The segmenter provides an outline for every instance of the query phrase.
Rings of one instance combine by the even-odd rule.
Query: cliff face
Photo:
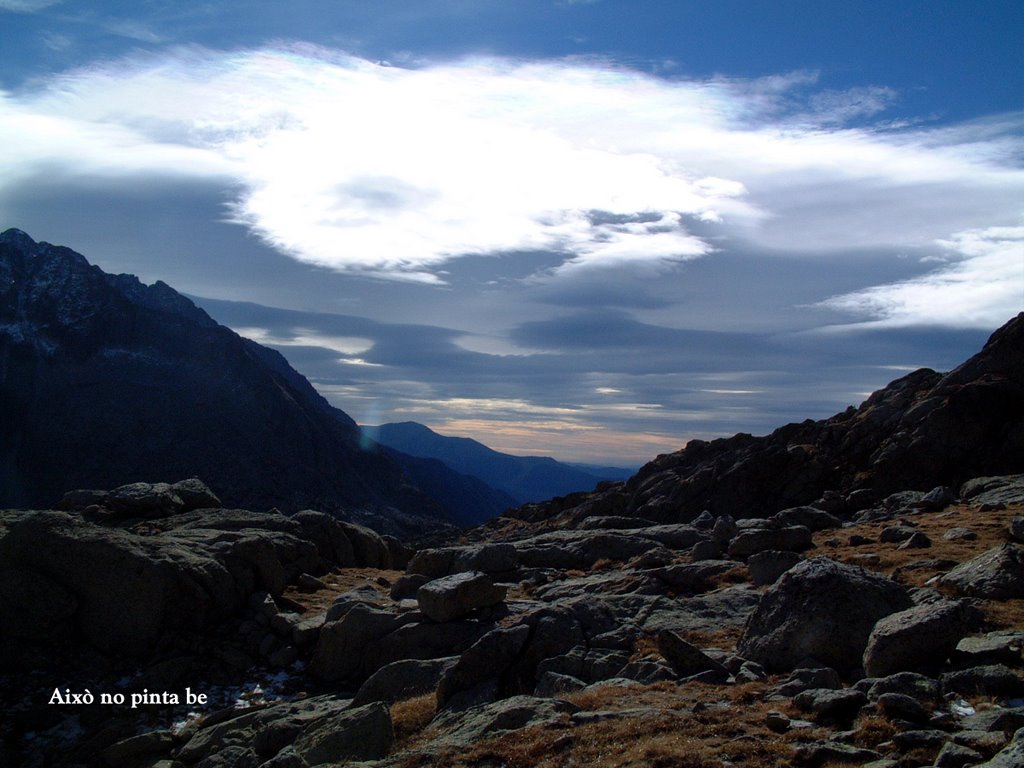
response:
[[[401,518],[413,528],[429,526],[441,510],[409,483],[395,463],[380,453],[361,450],[359,429],[347,415],[329,405],[278,353],[236,335],[162,282],[147,287],[130,275],[107,275],[70,249],[37,242],[16,229],[0,234],[0,506],[50,506],[70,487],[104,487],[171,476],[202,476],[228,505],[262,509],[275,506],[287,511],[310,507],[334,511],[357,508],[365,515]]]
[[[858,503],[908,489],[927,490],[939,485],[955,486],[976,475],[1024,472],[1024,312],[995,332],[981,351],[949,374],[922,369],[894,381],[861,404],[825,420],[788,424],[761,438],[743,434],[713,441],[692,441],[683,450],[655,458],[624,484],[605,485],[601,491],[525,507],[512,515],[540,521],[564,514],[568,519],[581,518],[597,507],[604,514],[625,514],[662,522],[688,522],[704,510],[741,517],[763,517],[785,508],[814,502],[829,490],[837,512],[852,512]],[[851,492],[865,491],[847,502]]]

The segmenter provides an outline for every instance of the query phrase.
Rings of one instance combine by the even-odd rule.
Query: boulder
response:
[[[796,695],[793,700],[795,705],[804,712],[813,712],[817,720],[824,722],[850,722],[867,702],[867,696],[862,692],[853,688],[846,689],[808,689]]]
[[[965,602],[945,602],[920,605],[884,617],[877,622],[871,632],[863,656],[863,667],[866,674],[872,677],[882,677],[902,671],[937,671],[951,655],[960,640],[971,630],[977,619]]]
[[[768,550],[775,550],[799,552],[812,547],[812,537],[810,529],[804,526],[789,526],[781,528],[764,528],[745,530],[741,531],[729,544],[728,553],[731,557],[745,559],[756,553]]]
[[[742,566],[733,561],[725,560],[704,560],[696,563],[670,565],[652,570],[652,575],[676,592],[684,594],[696,594],[705,592],[717,586],[716,581],[725,573]]]
[[[358,760],[376,760],[384,757],[394,742],[395,736],[389,711],[386,706],[378,702],[340,712],[318,720],[306,727],[294,742],[293,747],[296,754],[311,768],[322,765],[330,765]]]
[[[1004,599],[1024,598],[1024,549],[1011,544],[1002,544],[956,567],[940,578],[940,582],[966,596],[983,598]]]
[[[784,509],[769,518],[782,527],[791,526],[804,526],[814,532],[838,528],[841,526],[841,521],[834,515],[824,510],[811,506],[801,506]]]
[[[712,672],[719,682],[725,682],[729,676],[728,670],[720,663],[711,658],[697,647],[670,631],[662,631],[657,634],[657,646],[662,655],[679,677],[684,678],[707,672]]]
[[[529,626],[521,624],[514,627],[494,629],[483,636],[476,643],[466,650],[452,666],[446,670],[437,687],[437,702],[439,707],[445,707],[460,693],[471,691],[487,681],[495,680],[494,693],[498,693],[498,678],[510,667],[522,650],[530,634]]]
[[[813,659],[841,671],[859,668],[871,630],[880,618],[911,607],[911,598],[904,588],[890,580],[856,567],[820,557],[802,562],[788,571],[764,594],[758,607],[747,622],[738,649],[740,656],[763,664],[769,671],[786,671],[794,668],[806,659]]]
[[[944,692],[971,695],[980,695],[1002,697],[1017,697],[1024,696],[1024,677],[1002,663],[968,668],[943,674],[941,680]]]
[[[359,706],[377,701],[391,704],[397,701],[425,694],[435,690],[443,676],[457,661],[456,656],[429,660],[405,659],[393,662],[382,667],[375,672],[361,685],[352,702],[352,706]]]
[[[756,586],[770,585],[776,582],[784,573],[803,560],[803,556],[796,552],[772,550],[765,550],[750,556],[746,562],[749,569],[751,582]]]
[[[481,572],[464,572],[434,580],[422,586],[417,592],[417,601],[421,610],[427,617],[436,622],[447,622],[467,615],[478,609],[501,604],[504,600],[507,592],[506,587],[495,585],[489,576]]]
[[[977,768],[1020,768],[1024,763],[1024,728],[1017,731],[1010,743],[988,761],[977,766]]]

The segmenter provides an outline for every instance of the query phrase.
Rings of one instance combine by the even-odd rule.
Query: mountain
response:
[[[630,479],[593,493],[531,506],[509,514],[538,521],[555,518],[583,519],[597,509],[608,515],[627,515],[662,522],[687,522],[706,510],[739,518],[763,518],[785,508],[815,503],[842,513],[851,512],[850,506],[866,506],[894,492],[956,486],[976,476],[1024,473],[1024,316],[1022,312],[993,334],[980,352],[947,375],[920,368],[872,394],[859,408],[852,407],[828,419],[788,424],[761,438],[743,434],[708,442],[694,439],[682,450],[655,458]]]
[[[418,488],[442,505],[451,519],[461,526],[479,525],[522,503],[504,491],[492,487],[476,477],[456,472],[440,460],[409,455],[381,445],[382,450],[387,453]]]
[[[230,506],[291,511],[309,507],[350,515],[395,533],[433,529],[445,520],[441,507],[412,484],[394,460],[376,450],[361,447],[362,434],[351,418],[330,405],[277,352],[236,335],[161,281],[147,287],[131,275],[108,275],[68,248],[33,241],[26,233],[13,229],[0,234],[0,506],[52,507],[67,488],[108,488],[134,481],[199,476]]]
[[[439,460],[457,472],[478,478],[488,485],[509,495],[519,503],[538,501],[594,488],[601,481],[620,478],[622,470],[612,468],[610,475],[595,474],[547,457],[521,457],[498,452],[470,438],[443,436],[416,422],[402,422],[373,426],[363,426],[364,431],[376,442],[410,455]]]

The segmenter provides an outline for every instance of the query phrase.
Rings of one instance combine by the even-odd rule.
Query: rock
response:
[[[586,683],[573,676],[560,674],[552,671],[545,671],[538,679],[534,694],[538,697],[552,697],[562,694],[580,690],[586,687]]]
[[[933,750],[937,751],[948,739],[949,735],[943,731],[935,729],[922,729],[918,730],[910,730],[897,733],[891,739],[902,753],[920,749]]]
[[[968,747],[962,746],[952,742],[946,742],[937,756],[934,763],[935,768],[962,768],[980,763],[984,760],[984,755]]]
[[[360,707],[344,711],[316,721],[302,731],[293,744],[293,749],[310,767],[356,760],[373,760],[383,758],[388,752],[395,739],[392,721],[387,707],[380,703],[373,703]]]
[[[683,678],[706,672],[714,672],[717,682],[723,682],[730,676],[728,670],[721,664],[712,659],[695,646],[681,638],[676,633],[669,631],[662,631],[657,634],[657,646],[662,655],[679,677]]]
[[[939,681],[921,674],[910,672],[900,672],[886,677],[874,679],[870,678],[862,681],[866,686],[866,691],[870,700],[876,701],[882,696],[888,693],[896,693],[906,695],[920,701],[936,702],[940,699],[941,687]]]
[[[838,670],[858,669],[871,631],[878,620],[890,614],[911,607],[910,597],[902,587],[889,580],[856,567],[819,557],[798,564],[783,575],[764,595],[745,627],[737,649],[740,655],[763,664],[770,671],[784,671],[795,668],[804,659],[815,659]]]
[[[1000,599],[1024,598],[1024,549],[1011,544],[1004,544],[960,565],[941,577],[940,582],[954,589],[962,595],[974,597]]]
[[[778,550],[799,552],[811,547],[812,542],[811,530],[803,526],[790,526],[776,529],[765,528],[742,531],[729,544],[728,553],[732,558],[745,559],[754,554],[767,550]]]
[[[815,688],[822,689],[838,689],[843,686],[837,672],[830,668],[800,668],[794,670],[788,678],[770,690],[772,696],[778,698],[791,698],[804,691]]]
[[[435,690],[444,674],[455,665],[458,657],[427,660],[406,659],[393,662],[380,668],[361,685],[352,702],[352,706],[360,706],[371,702],[378,701],[390,704],[400,700],[428,693]]]
[[[835,690],[831,689],[808,689],[796,695],[793,700],[795,705],[803,711],[813,712],[818,720],[822,722],[840,723],[851,722],[867,701],[867,696],[862,692],[853,688]]]
[[[929,537],[921,531],[916,531],[896,548],[899,550],[930,548],[932,543]]]
[[[1013,541],[1020,543],[1024,543],[1024,516],[1018,516],[1013,517],[1008,526],[1008,534]]]
[[[390,591],[390,597],[395,600],[400,600],[414,598],[420,587],[431,581],[431,577],[422,574],[412,573],[407,573],[396,580],[392,585]]]
[[[918,504],[918,508],[927,511],[939,511],[956,502],[957,498],[953,490],[945,486],[939,486],[934,488],[923,496]]]
[[[1003,630],[976,637],[965,637],[959,642],[953,655],[953,660],[965,666],[976,666],[997,663],[1001,663],[1013,666],[1021,666],[1024,647],[1024,631]]]
[[[1009,736],[1016,731],[1024,727],[1024,706],[997,708],[981,711],[962,719],[962,726],[965,731],[998,732]],[[967,745],[978,748],[972,744]]]
[[[476,706],[464,711],[440,713],[431,724],[444,735],[427,746],[433,751],[441,744],[461,749],[467,749],[487,737],[518,729],[554,723],[578,711],[578,707],[561,699],[518,695],[490,703]]]
[[[717,560],[721,558],[722,554],[721,546],[717,541],[709,540],[702,540],[693,545],[690,551],[690,559],[694,562],[709,560]]]
[[[960,495],[962,499],[976,505],[989,504],[1004,504],[1024,502],[1024,474],[974,478],[967,481],[961,486]]]
[[[765,720],[765,725],[774,732],[779,733],[783,733],[789,730],[791,722],[790,718],[783,713],[776,710],[770,710],[766,713]]]
[[[108,493],[105,504],[110,509],[122,516],[152,518],[165,517],[185,511],[185,504],[168,483],[153,483],[137,482],[117,487]]]
[[[920,605],[884,617],[877,622],[870,635],[863,656],[863,667],[866,674],[872,677],[883,677],[903,671],[936,671],[949,658],[960,639],[968,633],[978,619],[965,603],[958,601]]]
[[[914,529],[903,525],[885,527],[879,534],[879,541],[883,543],[901,543],[907,540],[917,532]]]
[[[199,479],[193,477],[173,483],[170,487],[170,491],[182,501],[182,511],[186,512],[198,509],[209,509],[222,507],[220,499],[212,492],[208,486]]]
[[[716,518],[711,530],[712,540],[720,545],[724,545],[737,535],[738,529],[735,519],[730,515],[722,515]]]
[[[84,641],[102,651],[135,655],[148,653],[160,637],[170,631],[202,629],[240,609],[248,585],[226,567],[235,544],[228,535],[199,532],[144,537],[118,528],[95,526],[64,512],[8,512],[0,513],[0,555],[5,585],[0,591],[0,636],[25,631],[27,627],[64,629],[65,635],[39,637],[47,641]],[[272,542],[268,546],[278,556]]]
[[[771,517],[779,526],[804,526],[814,532],[839,528],[842,522],[834,515],[824,510],[811,506],[800,506],[782,510]]]
[[[1024,678],[1008,667],[1001,664],[995,664],[968,668],[943,674],[941,680],[944,691],[970,695],[984,695],[1000,697],[1015,697],[1024,695]]]
[[[943,535],[943,540],[950,541],[970,541],[975,540],[978,538],[977,534],[968,528],[959,527],[955,527],[946,531]]]
[[[874,539],[858,534],[852,534],[848,540],[848,545],[852,547],[863,546],[876,543]]]
[[[747,563],[750,573],[751,582],[756,586],[769,585],[775,583],[781,575],[803,560],[803,556],[795,552],[771,550],[765,550],[748,557]]]
[[[705,560],[697,563],[671,565],[653,570],[651,574],[675,591],[685,594],[696,594],[705,592],[717,585],[715,581],[725,573],[740,566],[735,561],[725,560]]]
[[[530,627],[524,623],[511,628],[499,628],[491,630],[464,652],[455,663],[444,672],[437,689],[437,700],[439,708],[445,707],[459,694],[470,691],[488,681],[495,681],[495,693],[498,692],[497,679],[510,667],[522,650],[530,634]]]
[[[881,713],[891,719],[905,720],[910,722],[919,723],[926,722],[929,718],[929,712],[919,700],[908,695],[897,693],[885,693],[877,697],[875,703]]]
[[[816,768],[825,765],[846,764],[865,766],[881,757],[878,752],[864,748],[860,748],[838,742],[817,742],[800,746],[794,751],[794,764]]]
[[[417,592],[417,601],[421,610],[427,617],[436,622],[447,622],[467,615],[478,609],[501,604],[505,599],[507,588],[495,585],[489,576],[480,572],[465,572],[434,580],[422,586]]]
[[[986,763],[981,764],[978,768],[1020,768],[1024,763],[1024,727],[1016,732],[1011,742]]]
[[[491,575],[508,573],[515,570],[519,563],[516,547],[509,543],[489,543],[457,550],[451,565],[451,573],[474,571],[482,572]]]

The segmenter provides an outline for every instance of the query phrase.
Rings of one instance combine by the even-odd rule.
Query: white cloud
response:
[[[38,11],[61,2],[63,0],[0,0],[0,10],[29,13]]]
[[[893,284],[877,286],[832,298],[822,303],[827,307],[876,318],[850,327],[893,327],[929,324],[986,329],[994,328],[1024,309],[1024,226],[1016,227],[997,227],[961,232],[940,243],[957,260],[922,277]]]
[[[793,92],[813,87],[817,75],[805,71],[756,80],[669,81],[598,62],[471,59],[399,69],[315,47],[222,53],[189,48],[68,73],[35,92],[4,96],[0,104],[0,142],[20,149],[0,159],[0,186],[55,170],[82,175],[180,174],[221,180],[236,194],[229,216],[281,251],[307,264],[438,283],[443,262],[465,255],[544,249],[565,254],[556,278],[606,265],[659,265],[704,256],[732,239],[795,254],[814,255],[843,249],[920,247],[965,231],[1016,222],[1023,208],[1021,114],[980,125],[898,131],[842,128],[842,120],[874,114],[897,97],[883,86],[820,94],[802,109],[795,109]],[[951,291],[991,283],[981,270],[963,271]],[[867,311],[883,311],[863,294],[857,306]]]

